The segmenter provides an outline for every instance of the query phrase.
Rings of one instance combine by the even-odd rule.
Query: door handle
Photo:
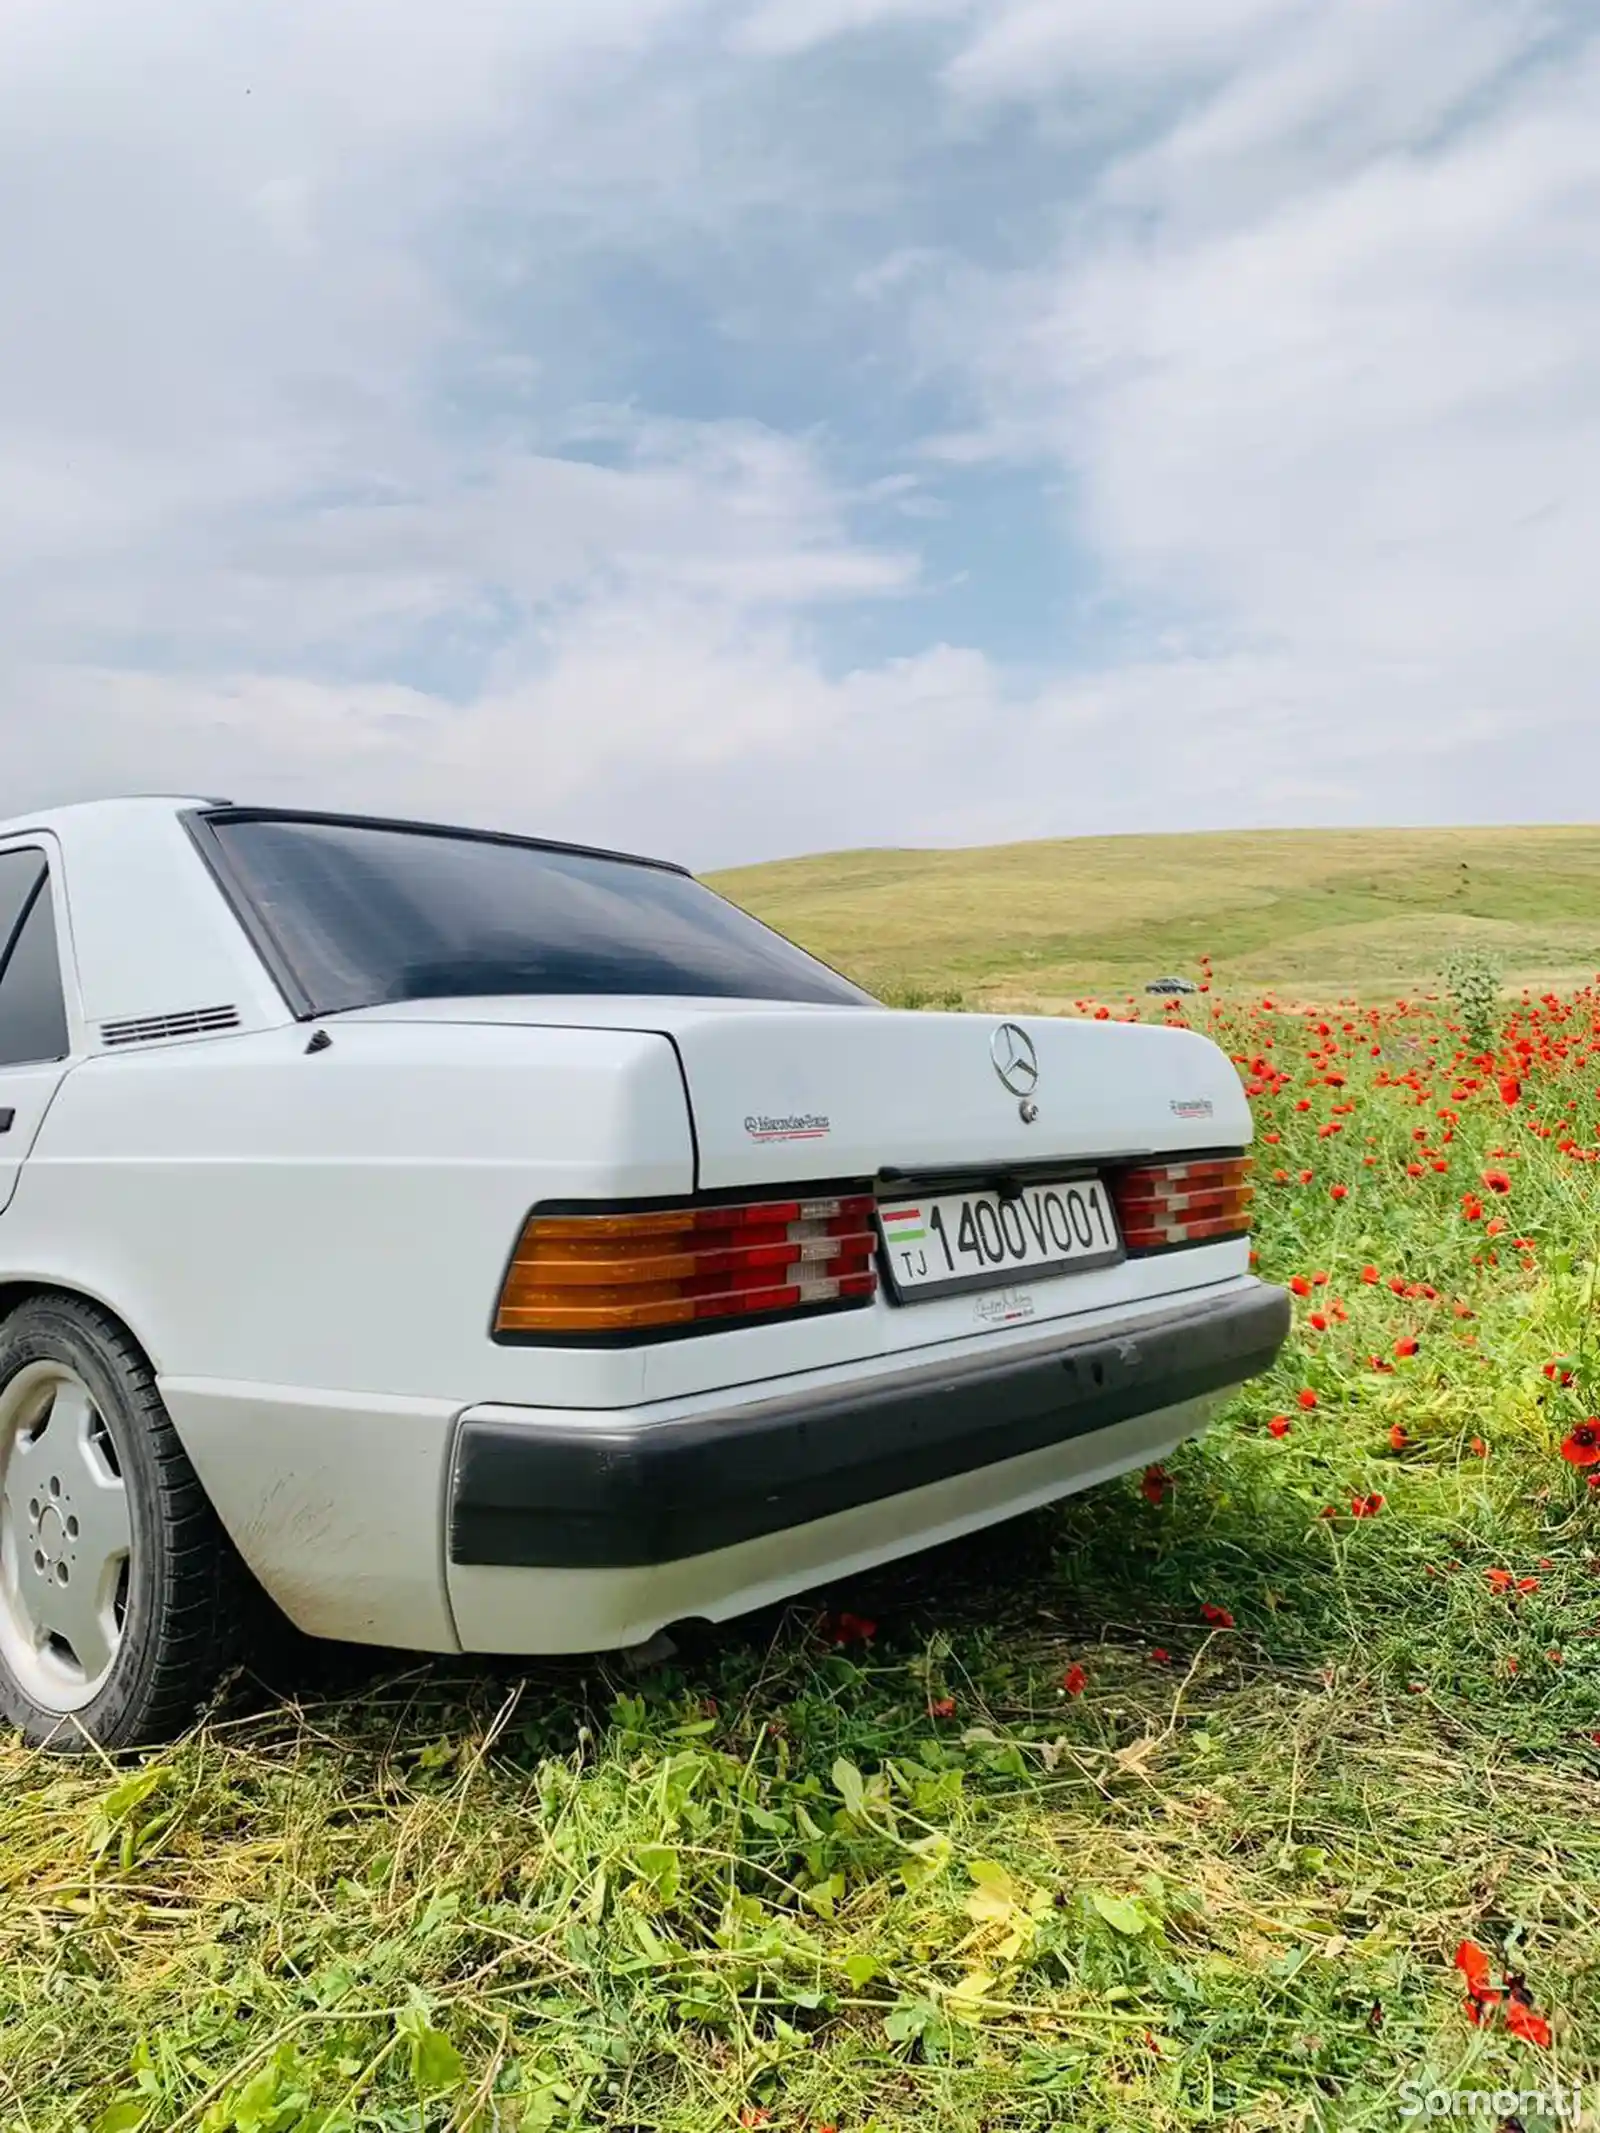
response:
[[[0,1107],[0,1134],[10,1131],[14,1122],[15,1112],[13,1107]]]

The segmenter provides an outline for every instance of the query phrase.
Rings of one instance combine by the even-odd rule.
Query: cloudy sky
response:
[[[1591,0],[436,0],[2,0],[0,32],[0,811],[109,790],[170,789],[456,817],[655,849],[703,865],[857,844],[973,842],[1103,829],[1593,817],[1600,776],[1600,22]]]

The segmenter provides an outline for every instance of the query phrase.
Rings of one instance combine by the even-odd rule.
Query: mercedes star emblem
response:
[[[1038,1086],[1039,1070],[1035,1046],[1026,1031],[1014,1023],[1005,1022],[995,1030],[990,1044],[991,1059],[1002,1084],[1013,1094],[1022,1098],[1030,1097]]]

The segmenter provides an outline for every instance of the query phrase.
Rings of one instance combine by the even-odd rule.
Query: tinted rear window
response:
[[[521,995],[654,995],[730,997],[848,1005],[868,1004],[868,996],[688,876],[644,864],[490,838],[365,824],[266,817],[210,820],[239,890],[316,1014],[417,999]]]

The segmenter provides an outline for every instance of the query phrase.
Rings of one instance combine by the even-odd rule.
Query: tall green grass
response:
[[[0,2125],[27,2133],[482,2127],[697,2133],[740,2125],[887,2133],[1396,2127],[1408,2083],[1526,2089],[1554,2076],[1600,2090],[1600,1503],[1560,1446],[1594,1403],[1594,1282],[1595,1002],[1537,1011],[1535,1055],[1474,1072],[1433,1009],[1362,1026],[1230,1010],[1223,1041],[1272,1072],[1261,1094],[1261,1270],[1307,1285],[1283,1362],[1145,1491],[1138,1479],[688,1644],[643,1676],[600,1662],[506,1668],[284,1653],[178,1748],[117,1766],[0,1754]],[[1525,1980],[1554,2029],[1549,2053],[1466,2019],[1453,1951],[1467,1937]],[[1510,1062],[1523,1083],[1513,1107],[1498,1086]]]

